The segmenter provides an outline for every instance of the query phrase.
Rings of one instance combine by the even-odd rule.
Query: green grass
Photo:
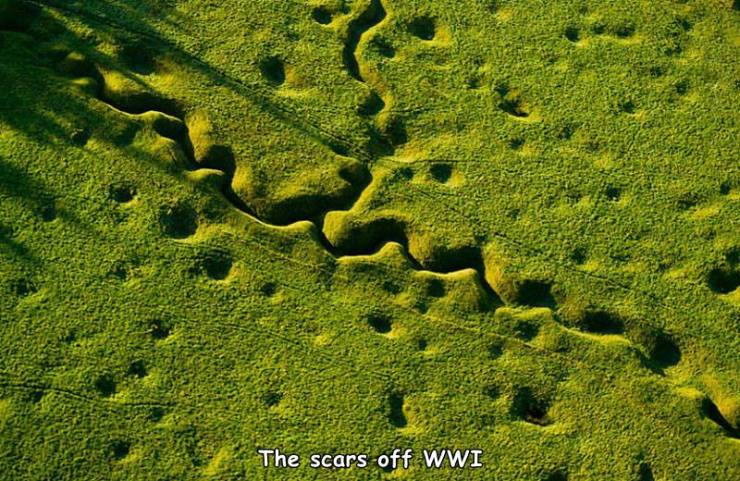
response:
[[[732,0],[642,1],[316,0],[192,2],[115,0],[78,2],[1,0],[0,19],[0,480],[392,479],[571,480],[732,480],[740,477],[740,141],[740,11]],[[387,473],[376,467],[333,471],[263,469],[256,449],[277,448],[307,457],[314,452],[380,454],[397,447],[418,452],[412,470]],[[418,465],[422,448],[483,448],[485,469],[429,471]]]

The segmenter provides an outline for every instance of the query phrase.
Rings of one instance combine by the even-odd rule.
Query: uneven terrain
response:
[[[351,0],[102,1],[0,0],[0,382],[0,480],[172,480],[231,479],[732,480],[740,478],[740,61],[740,3],[730,0],[613,1]],[[395,448],[482,448],[485,467],[477,470],[378,469],[320,470],[262,468],[256,449],[269,447],[297,453],[368,453],[374,456]]]

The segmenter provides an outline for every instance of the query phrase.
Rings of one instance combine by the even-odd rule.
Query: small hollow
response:
[[[327,8],[323,7],[318,7],[313,10],[312,15],[313,19],[318,23],[322,25],[326,25],[332,23],[332,14]]]
[[[376,313],[371,315],[368,319],[368,323],[372,329],[374,329],[377,333],[384,334],[388,333],[392,330],[392,325],[390,320],[386,315]]]
[[[411,34],[423,40],[428,41],[433,40],[436,34],[436,28],[435,21],[429,17],[421,17],[415,19],[408,25],[408,29]]]

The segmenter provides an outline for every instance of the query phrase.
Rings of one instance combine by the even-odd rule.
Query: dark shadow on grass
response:
[[[0,154],[0,195],[8,198],[32,212],[43,222],[50,222],[58,218],[81,225],[80,221],[75,214],[55,205],[56,194],[49,189],[44,183],[33,177],[24,170],[4,158]],[[24,247],[12,240],[11,236],[4,230],[0,228],[0,239],[16,253],[29,259],[32,257]]]
[[[32,178],[24,171],[10,163],[0,156],[0,192],[6,196],[15,198],[37,211],[42,205],[45,189],[40,182]]]
[[[163,18],[173,10],[163,7],[161,2],[148,1],[144,0],[92,1],[76,4],[50,0],[43,1],[25,0],[26,3],[42,8],[53,9],[93,29],[96,33],[110,36],[120,44],[125,44],[146,39],[148,47],[168,52],[179,61],[202,74],[215,84],[225,86],[253,103],[285,124],[341,155],[349,154],[357,158],[367,161],[373,157],[365,146],[371,139],[351,139],[317,123],[290,106],[278,100],[267,86],[247,82],[205,61],[165,38],[151,25],[151,18]]]
[[[3,227],[5,226],[0,225],[0,258],[5,257],[16,258],[26,262],[35,264],[38,263],[38,259],[22,244],[13,239],[11,235]]]

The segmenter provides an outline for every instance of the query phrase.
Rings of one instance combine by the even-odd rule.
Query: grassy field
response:
[[[740,478],[740,5],[737,0],[76,0],[0,0],[0,480],[584,480],[735,480]],[[307,460],[312,453],[386,453],[395,448],[414,448],[411,469],[311,469]],[[425,469],[421,449],[482,449],[483,469]],[[263,468],[258,448],[298,453],[304,461],[298,469]]]

